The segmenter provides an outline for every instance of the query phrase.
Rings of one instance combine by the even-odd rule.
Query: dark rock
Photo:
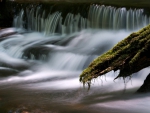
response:
[[[19,74],[19,71],[14,69],[4,67],[0,67],[0,77],[4,77],[17,74],[18,72]]]
[[[149,74],[144,81],[143,85],[136,91],[139,93],[145,93],[150,92],[150,72]]]

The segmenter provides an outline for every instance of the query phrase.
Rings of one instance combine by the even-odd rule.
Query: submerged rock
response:
[[[19,73],[19,71],[11,68],[1,67],[0,68],[0,77],[4,77],[12,75]]]

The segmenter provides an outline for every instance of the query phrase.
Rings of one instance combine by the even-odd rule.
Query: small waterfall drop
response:
[[[66,16],[62,16],[63,12],[59,11],[52,12],[50,11],[46,17],[45,10],[42,10],[41,6],[34,7],[30,8],[26,7],[26,15],[24,9],[22,9],[18,15],[14,19],[14,27],[23,27],[27,28],[29,30],[43,32],[46,34],[52,34],[56,33],[67,34],[71,34],[71,33],[80,31],[84,29],[105,29],[118,30],[122,29],[129,30],[136,30],[145,26],[149,24],[150,22],[150,17],[145,14],[144,13],[144,9],[127,9],[124,7],[120,8],[116,8],[111,6],[100,5],[96,5],[92,4],[94,5],[90,5],[87,17],[83,17],[80,13],[74,14],[68,11],[67,15]],[[23,18],[23,14],[27,18],[25,19]],[[25,26],[25,22],[26,20],[27,25]]]

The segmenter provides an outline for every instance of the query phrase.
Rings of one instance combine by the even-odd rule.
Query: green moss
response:
[[[147,26],[135,33],[133,33],[126,38],[120,42],[110,50],[104,54],[95,59],[94,60],[81,74],[80,77],[80,81],[84,84],[88,84],[90,87],[91,80],[98,77],[99,76],[101,76],[108,72],[113,70],[115,71],[119,69],[120,70],[120,74],[115,78],[122,77],[126,77],[131,75],[131,74],[136,72],[150,65],[150,58],[148,53],[147,53],[150,48],[150,25]]]

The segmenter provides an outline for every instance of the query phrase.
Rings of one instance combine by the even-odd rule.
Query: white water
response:
[[[132,30],[136,30],[149,24],[150,22],[150,17],[144,13],[144,9],[128,9],[124,7],[118,8],[110,6],[101,5],[93,4],[92,6],[91,4],[86,18],[81,15],[80,12],[77,14],[73,14],[68,11],[68,14],[64,17],[62,15],[63,12],[60,11],[52,12],[50,10],[48,16],[44,16],[46,15],[46,11],[44,9],[44,12],[40,5],[37,7],[26,7],[26,15],[24,9],[21,10],[19,14],[15,17],[14,22],[14,26],[16,27],[23,28],[25,27],[25,23],[27,24],[26,26],[28,30],[43,32],[48,35],[51,34],[57,33],[64,34],[69,34],[80,31],[86,29],[92,28],[93,29],[103,29],[118,30],[123,29],[128,31]],[[24,19],[24,16],[26,16],[26,19]],[[42,9],[42,13],[41,12]],[[64,22],[63,21],[64,18]]]
[[[0,44],[0,74],[0,108],[1,112],[6,111],[16,111],[20,109],[34,113],[40,112],[41,113],[45,112],[52,113],[50,112],[63,113],[71,113],[75,112],[84,113],[86,112],[91,113],[149,113],[150,109],[149,104],[150,99],[149,94],[133,94],[142,84],[146,76],[150,72],[149,68],[143,70],[138,73],[134,74],[131,80],[127,79],[125,84],[124,80],[120,79],[113,81],[118,72],[111,72],[93,81],[90,91],[85,90],[82,85],[79,81],[79,76],[83,69],[86,68],[93,59],[102,54],[113,46],[121,40],[129,35],[132,31],[128,32],[123,30],[118,31],[102,30],[93,30],[89,29],[74,33],[70,35],[52,35],[46,36],[42,33],[32,32],[29,33],[21,30],[17,30],[18,33],[3,37],[6,34],[11,33],[17,29],[7,29],[0,32],[1,39]]]

